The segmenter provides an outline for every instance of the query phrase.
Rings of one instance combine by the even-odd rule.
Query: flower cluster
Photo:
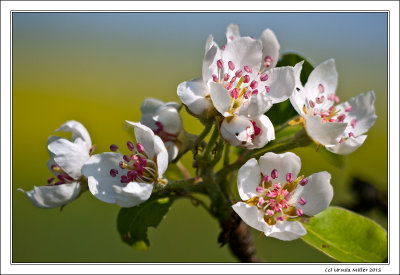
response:
[[[26,192],[21,189],[33,204],[42,208],[62,207],[76,199],[83,191],[89,190],[92,195],[103,202],[117,204],[122,207],[133,207],[143,203],[155,193],[166,191],[163,195],[192,197],[190,193],[201,189],[201,193],[209,195],[212,204],[208,209],[216,217],[239,216],[244,222],[268,236],[287,241],[296,239],[308,233],[301,223],[327,208],[333,198],[333,189],[330,183],[331,175],[327,172],[319,172],[307,177],[299,174],[301,166],[301,159],[284,147],[270,147],[269,141],[273,141],[280,145],[297,138],[296,133],[291,133],[284,139],[275,136],[275,128],[266,113],[273,105],[289,100],[299,116],[292,118],[290,122],[279,125],[280,129],[301,123],[311,139],[331,152],[338,154],[350,154],[364,143],[367,132],[376,120],[373,91],[359,95],[342,104],[335,93],[338,77],[334,60],[330,59],[317,66],[310,74],[304,88],[300,80],[303,62],[289,66],[280,66],[279,59],[280,46],[274,33],[267,28],[258,40],[251,37],[241,37],[237,25],[229,25],[226,32],[227,42],[220,48],[210,34],[206,42],[202,71],[202,77],[180,83],[177,88],[177,93],[183,104],[172,102],[164,102],[154,98],[146,98],[140,107],[141,113],[140,122],[125,121],[127,128],[134,131],[136,141],[128,141],[124,150],[112,143],[110,151],[93,155],[93,147],[88,132],[82,124],[76,121],[68,121],[55,132],[66,131],[72,134],[71,140],[59,137],[49,137],[47,146],[50,156],[48,167],[55,176],[47,180],[48,184]],[[185,132],[180,112],[183,106],[206,127],[198,136]],[[234,199],[223,185],[229,184],[229,174],[235,172],[233,168],[240,168],[237,175],[237,186],[241,201],[227,207],[217,207]],[[170,185],[164,176],[170,163],[175,163],[187,180],[180,184]],[[188,151],[193,152],[193,166],[196,170],[196,177],[190,178],[189,172],[178,160]],[[241,147],[241,155],[232,162],[229,145]],[[221,170],[214,172],[224,153]],[[205,141],[214,124],[214,133]],[[229,214],[217,213],[228,209]],[[280,154],[269,152],[271,148]],[[258,161],[253,156],[261,156]]]

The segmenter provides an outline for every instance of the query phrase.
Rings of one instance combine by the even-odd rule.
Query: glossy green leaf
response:
[[[367,218],[345,209],[338,207],[329,207],[329,208],[313,217],[309,222],[303,224],[307,231],[306,235],[302,237],[304,241],[319,250],[331,257],[341,262],[366,262],[370,263],[387,261],[388,243],[388,235],[384,228],[383,228],[375,222]]]
[[[123,241],[137,250],[147,250],[150,246],[150,242],[148,238],[147,233],[149,227],[157,227],[168,211],[173,202],[173,199],[166,197],[154,196],[147,201],[137,206],[130,208],[121,208],[117,220],[117,224],[118,230]]]

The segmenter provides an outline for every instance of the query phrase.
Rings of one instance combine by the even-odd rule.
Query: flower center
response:
[[[60,185],[62,184],[71,183],[76,181],[78,180],[75,180],[62,170],[60,166],[53,164],[50,169],[54,172],[58,173],[57,178],[59,180],[54,183],[51,183],[56,179],[53,177],[48,178],[47,183],[48,186]]]
[[[298,184],[302,186],[306,185],[308,181],[303,175],[294,180],[291,173],[286,173],[286,182],[282,184],[280,183],[272,183],[271,179],[275,179],[278,178],[278,173],[277,169],[273,169],[270,174],[271,176],[267,175],[263,176],[259,186],[255,189],[258,195],[245,202],[252,206],[256,206],[264,212],[264,219],[268,225],[274,225],[278,221],[280,221],[297,218],[303,215],[303,210],[295,208],[301,205],[305,205],[307,202],[306,198],[300,197],[297,202],[293,202],[292,195]]]
[[[315,116],[320,116],[322,123],[333,122],[338,122],[343,123],[348,113],[352,111],[352,105],[347,105],[344,110],[336,109],[335,102],[337,105],[340,101],[338,96],[334,94],[330,94],[325,97],[325,87],[322,83],[318,84],[319,95],[314,99],[306,99],[305,105],[303,106],[303,110],[305,114]],[[341,143],[347,139],[355,136],[351,131],[347,131],[344,136],[339,142]],[[354,129],[357,122],[355,118],[351,120],[350,124]],[[329,107],[323,104],[326,101],[330,101]]]
[[[133,181],[140,182],[151,183],[155,181],[158,177],[157,168],[157,164],[146,155],[143,145],[139,143],[135,147],[132,142],[128,141],[127,144],[129,151],[131,151],[130,155],[123,155],[123,161],[119,161],[119,167],[125,170],[126,174],[120,175],[120,179],[121,183],[128,183]],[[117,169],[111,169],[109,174],[113,177],[117,177],[119,173]],[[118,151],[118,146],[114,144],[110,146],[110,151]]]
[[[264,85],[263,92],[269,92],[271,88],[263,83],[268,80],[268,75],[265,73],[259,72],[254,79],[251,75],[254,70],[249,66],[244,66],[241,68],[236,69],[235,65],[232,61],[228,61],[228,70],[226,73],[224,70],[224,60],[220,59],[216,62],[218,69],[218,75],[213,74],[213,80],[214,82],[222,84],[223,86],[229,93],[231,97],[231,103],[230,108],[226,111],[232,114],[236,113],[240,108],[244,104],[250,101],[251,97],[259,93],[258,86]],[[268,61],[271,62],[272,58]]]

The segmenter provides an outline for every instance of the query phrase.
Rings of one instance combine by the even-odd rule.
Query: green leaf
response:
[[[329,207],[329,208],[310,219],[309,223],[303,223],[308,233],[301,238],[307,243],[331,257],[342,262],[382,262],[387,260],[388,244],[388,238],[386,230],[372,220],[345,209],[338,207]]]
[[[346,156],[333,153],[327,150],[326,149],[326,148],[322,146],[318,148],[318,153],[328,162],[334,166],[338,168],[342,169],[345,167],[346,161]]]
[[[117,224],[118,230],[123,241],[137,250],[147,250],[150,246],[150,242],[148,238],[147,233],[149,227],[157,227],[168,211],[173,202],[173,199],[168,197],[154,196],[147,201],[141,204],[131,208],[121,208],[117,220]]]
[[[307,81],[308,77],[314,68],[305,58],[295,53],[287,53],[289,54],[284,54],[278,62],[276,66],[276,67],[287,66],[294,66],[298,63],[304,60],[304,62],[302,66],[302,69],[300,78],[303,85],[305,85],[306,81]]]

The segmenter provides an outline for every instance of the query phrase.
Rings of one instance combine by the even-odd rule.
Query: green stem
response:
[[[224,166],[225,166],[229,165],[230,157],[230,150],[231,148],[229,144],[227,144],[225,145],[224,158],[223,162]]]
[[[211,129],[213,124],[211,123],[207,123],[209,124],[206,124],[204,129],[201,133],[196,139],[193,145],[193,149],[196,150],[196,149],[202,140],[207,136]]]
[[[215,166],[219,161],[221,159],[224,148],[224,141],[221,137],[218,142],[215,151],[216,149],[216,154],[214,158],[211,163],[211,166]]]
[[[214,130],[210,139],[208,143],[204,152],[203,157],[205,161],[209,161],[211,158],[211,152],[214,147],[217,140],[219,136],[219,131],[218,126],[216,121],[215,125]]]

